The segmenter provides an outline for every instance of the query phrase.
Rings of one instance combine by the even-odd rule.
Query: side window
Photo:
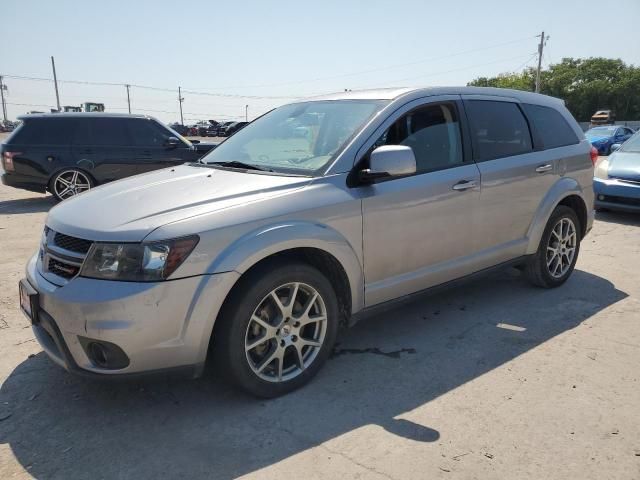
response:
[[[158,147],[163,145],[167,138],[171,136],[170,132],[159,126],[152,120],[141,118],[136,119],[130,119],[126,120],[127,127],[131,138],[135,146],[146,146],[150,147],[154,146]]]
[[[131,144],[125,127],[125,122],[119,118],[80,118],[78,127],[75,134],[73,143],[77,145],[116,146],[127,146]]]
[[[431,105],[417,109],[405,115],[396,121],[376,142],[373,149],[383,145],[401,145],[408,146],[413,150],[416,160],[416,166],[417,174],[452,167],[463,163],[463,156],[459,121],[454,103],[444,103]]]
[[[533,123],[542,140],[545,149],[555,148],[579,143],[579,139],[574,131],[561,114],[553,108],[529,104],[522,104],[529,118]]]
[[[69,145],[73,132],[75,128],[76,120],[72,118],[50,118],[48,119],[37,119],[27,120],[16,137],[12,142],[17,144],[19,143],[35,145]]]
[[[479,100],[466,100],[465,105],[469,118],[472,139],[474,147],[474,156],[477,161],[483,161],[532,152],[531,136],[527,122],[519,108],[515,103],[501,101]]]

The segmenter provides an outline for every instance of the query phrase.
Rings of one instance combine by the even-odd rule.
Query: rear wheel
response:
[[[92,178],[86,173],[77,169],[67,169],[56,174],[50,181],[50,190],[56,199],[56,200],[61,201],[79,194],[91,189],[94,185]]]
[[[574,210],[561,204],[553,212],[547,224],[536,253],[527,263],[525,270],[526,277],[535,285],[545,288],[551,288],[559,286],[567,280],[573,271],[577,260],[580,246],[580,223]]]
[[[307,383],[323,365],[330,353],[336,338],[338,322],[338,306],[335,293],[329,281],[317,269],[305,264],[279,264],[270,262],[243,279],[225,305],[218,321],[222,322],[216,330],[214,340],[214,350],[217,369],[222,371],[230,381],[249,393],[261,397],[273,397],[287,393]]]

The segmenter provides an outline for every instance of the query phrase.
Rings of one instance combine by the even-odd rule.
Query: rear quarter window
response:
[[[23,124],[10,139],[10,143],[14,144],[37,145],[70,145],[76,126],[76,120],[71,118],[45,118],[35,119],[26,119]]]
[[[579,140],[575,132],[568,123],[561,113],[550,107],[528,104],[523,104],[523,108],[534,125],[543,144],[544,149],[548,149],[577,144]]]
[[[469,120],[474,152],[474,157],[478,162],[527,153],[532,151],[532,144],[531,135],[527,121],[517,104],[506,101],[478,100],[468,100],[464,102]]]

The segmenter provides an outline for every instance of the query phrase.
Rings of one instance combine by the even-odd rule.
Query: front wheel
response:
[[[270,262],[248,275],[234,290],[225,305],[218,320],[221,324],[216,329],[213,340],[216,368],[222,371],[230,381],[251,394],[268,398],[282,395],[302,386],[314,376],[326,361],[334,345],[338,326],[339,311],[335,292],[326,277],[316,269],[304,263],[280,264]]]
[[[89,190],[95,185],[91,177],[86,173],[77,169],[67,169],[56,174],[50,181],[50,190],[58,202],[61,201]]]
[[[525,273],[530,282],[537,286],[545,288],[553,288],[561,285],[567,280],[573,271],[577,260],[580,246],[580,223],[574,210],[561,204],[553,212],[547,224],[536,253],[529,260],[525,268]]]

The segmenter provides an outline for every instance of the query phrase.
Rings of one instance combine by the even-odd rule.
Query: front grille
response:
[[[92,245],[91,241],[63,234],[50,229],[49,227],[45,227],[42,245],[40,252],[40,267],[46,279],[47,274],[66,280],[70,280],[79,274],[83,262]],[[47,278],[54,283],[56,283],[55,278]]]
[[[620,204],[640,207],[640,198],[632,198],[616,196],[606,195],[601,200],[605,202],[616,203]]]
[[[47,270],[52,273],[66,279],[72,278],[78,274],[79,267],[58,260],[53,258],[49,258]]]
[[[53,241],[54,245],[67,250],[85,255],[87,254],[92,244],[91,241],[79,238],[68,236],[61,233],[56,232]]]

